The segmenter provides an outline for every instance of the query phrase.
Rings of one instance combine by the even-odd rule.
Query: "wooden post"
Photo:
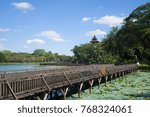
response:
[[[118,78],[120,78],[120,73],[121,75],[120,71],[118,74]]]
[[[122,76],[124,76],[124,70],[122,73]]]
[[[98,90],[100,87],[101,79],[103,78],[98,78]]]
[[[45,93],[44,96],[43,100],[47,100],[48,94],[49,93]]]
[[[52,90],[51,89],[50,94],[50,99],[54,98],[53,97],[52,93],[53,94]]]
[[[112,81],[113,75],[111,73],[110,78],[110,83],[112,83]]]
[[[115,81],[117,81],[117,73],[114,74]]]
[[[83,83],[79,84],[77,84],[78,94],[79,99],[81,96],[81,92],[83,85]]]
[[[18,100],[18,99],[10,85],[9,82],[6,81],[6,83],[8,87],[8,89],[9,89],[11,93],[14,98],[14,99]]]
[[[65,88],[62,88],[60,89],[63,94],[64,98],[65,101],[66,99],[66,97],[69,87]]]
[[[118,73],[115,73],[115,77],[117,78],[118,77]]]
[[[105,76],[105,87],[107,84],[108,76]]]
[[[124,71],[122,71],[122,78],[124,75]]]
[[[89,80],[90,87],[89,92],[90,94],[92,92],[92,88],[94,80]]]

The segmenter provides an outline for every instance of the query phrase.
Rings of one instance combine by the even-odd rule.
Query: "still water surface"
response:
[[[0,65],[0,69],[1,73],[3,71],[9,72],[7,71],[21,71],[28,70],[41,69],[52,69],[60,67],[59,68],[61,67],[59,66],[41,66],[37,64],[12,64],[10,65]]]

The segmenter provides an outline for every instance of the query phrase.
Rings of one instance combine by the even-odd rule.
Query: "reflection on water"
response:
[[[74,94],[73,96],[66,98],[73,100],[73,99],[77,100],[142,100],[140,99],[150,100],[150,71],[139,71],[131,74],[129,74],[123,78],[117,80],[115,83],[115,80],[112,84],[108,83],[107,86],[101,85],[100,89],[99,90],[97,86],[93,88],[92,93],[93,94],[89,94],[89,90],[85,90],[85,91],[81,93],[81,98],[78,98],[77,94]]]

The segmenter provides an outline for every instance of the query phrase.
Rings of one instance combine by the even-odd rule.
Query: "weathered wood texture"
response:
[[[134,64],[135,65],[124,65],[116,66],[109,64],[111,65],[91,65],[77,66],[67,67],[63,69],[47,70],[34,71],[30,71],[14,73],[0,73],[0,99],[20,99],[28,96],[37,94],[43,92],[47,92],[54,89],[57,89],[70,86],[70,85],[77,84],[89,81],[94,81],[93,79],[99,80],[97,79],[102,78],[103,78],[107,76],[118,74],[125,74],[129,73],[138,69],[138,66]]]

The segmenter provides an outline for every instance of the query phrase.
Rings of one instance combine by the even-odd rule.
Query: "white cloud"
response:
[[[82,20],[83,22],[87,22],[92,19],[89,17],[83,17]]]
[[[26,12],[28,10],[33,10],[35,8],[32,6],[33,5],[27,2],[21,2],[17,3],[15,2],[11,4],[16,8],[16,9],[25,11]]]
[[[98,29],[94,31],[88,31],[86,34],[86,36],[95,36],[93,35],[98,36],[102,36],[106,35],[106,32],[102,31]]]
[[[0,32],[9,32],[11,30],[8,28],[0,28]]]
[[[45,37],[52,40],[56,42],[60,42],[64,41],[58,33],[52,30],[50,31],[44,31],[37,35],[37,36],[41,37]]]
[[[29,44],[44,44],[46,42],[44,40],[38,39],[35,39],[31,40],[27,40],[26,43]]]
[[[101,17],[98,19],[93,20],[94,23],[107,25],[111,27],[119,25],[124,22],[123,21],[123,19],[126,17],[112,16],[107,15],[102,17]]]

